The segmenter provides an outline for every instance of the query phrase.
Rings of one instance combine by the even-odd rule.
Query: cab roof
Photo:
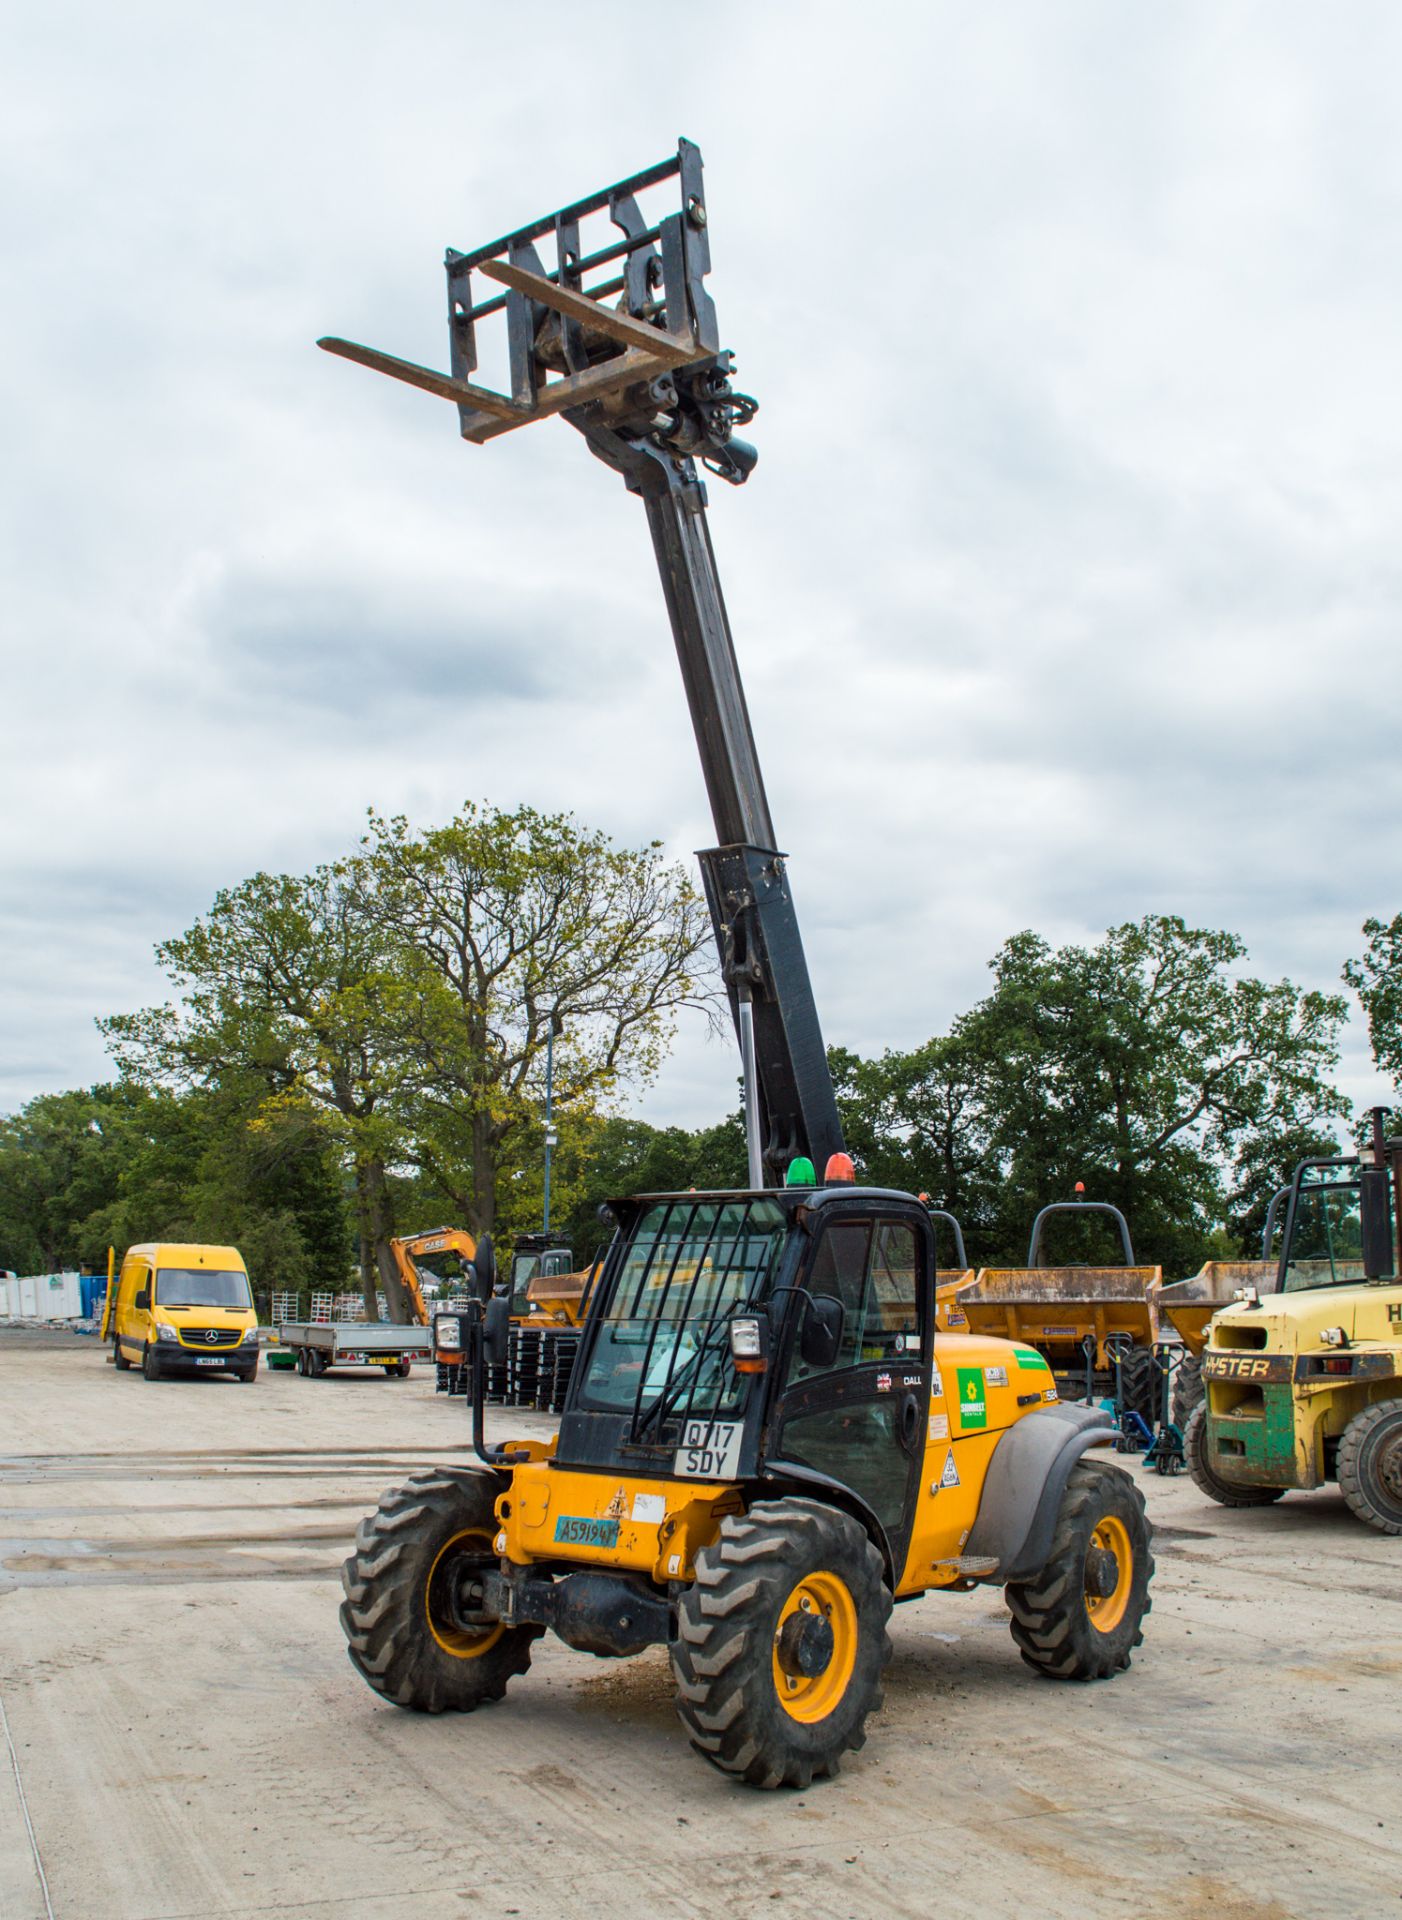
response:
[[[904,1191],[843,1183],[819,1187],[786,1187],[770,1189],[712,1189],[633,1194],[610,1200],[607,1204],[614,1207],[651,1205],[664,1203],[682,1205],[712,1202],[732,1203],[768,1200],[790,1211],[806,1208],[812,1210],[841,1202],[864,1201],[873,1206],[897,1203],[929,1211],[915,1196]]]
[[[124,1260],[137,1256],[147,1257],[158,1267],[165,1266],[191,1268],[203,1266],[212,1270],[237,1270],[246,1272],[246,1265],[240,1252],[233,1246],[192,1243],[158,1243],[138,1243],[127,1249]]]

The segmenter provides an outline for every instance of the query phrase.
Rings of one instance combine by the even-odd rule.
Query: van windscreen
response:
[[[241,1270],[198,1269],[161,1269],[157,1276],[155,1301],[164,1307],[189,1306],[248,1310],[252,1304],[247,1275]]]

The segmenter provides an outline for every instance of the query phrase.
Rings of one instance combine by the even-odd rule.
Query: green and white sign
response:
[[[957,1371],[959,1411],[962,1429],[986,1428],[987,1416],[983,1373],[979,1367],[959,1367]]]

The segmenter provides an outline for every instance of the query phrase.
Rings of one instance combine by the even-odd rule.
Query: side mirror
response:
[[[801,1358],[806,1368],[822,1370],[832,1367],[837,1360],[844,1326],[845,1314],[842,1302],[834,1297],[809,1295],[799,1345]]]
[[[477,1298],[485,1302],[490,1301],[496,1284],[496,1264],[494,1251],[490,1235],[484,1234],[478,1243],[476,1251],[470,1265],[471,1288]]]
[[[1376,1168],[1360,1170],[1359,1183],[1361,1253],[1365,1277],[1372,1279],[1391,1275],[1395,1270],[1393,1241],[1390,1180],[1386,1170]]]
[[[137,1291],[134,1301],[135,1308],[139,1310],[149,1310],[151,1302],[150,1292],[149,1288],[144,1288]]]
[[[503,1366],[508,1358],[508,1341],[511,1313],[511,1301],[508,1295],[500,1293],[487,1301],[483,1319],[483,1337],[484,1355],[488,1365]]]

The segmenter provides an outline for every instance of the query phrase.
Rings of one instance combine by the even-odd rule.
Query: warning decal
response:
[[[952,1447],[947,1450],[946,1460],[939,1484],[942,1489],[957,1487],[960,1483]]]

